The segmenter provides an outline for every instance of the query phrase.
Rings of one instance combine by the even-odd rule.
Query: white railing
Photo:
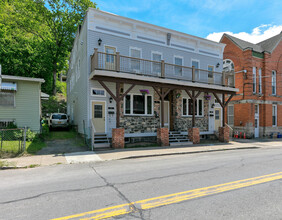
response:
[[[94,142],[95,134],[96,130],[92,119],[90,119],[91,127],[91,146],[92,152],[94,149]]]

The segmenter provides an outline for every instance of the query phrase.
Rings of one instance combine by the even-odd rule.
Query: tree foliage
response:
[[[85,14],[88,7],[96,7],[96,4],[89,0],[3,0],[0,4],[0,62],[3,67],[3,74],[16,75],[44,78],[46,82],[43,86],[43,91],[50,93],[56,94],[56,79],[59,72],[64,71],[68,68],[66,60],[68,59],[78,25],[82,23]]]

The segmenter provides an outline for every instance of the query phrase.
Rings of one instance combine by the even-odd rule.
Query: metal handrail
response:
[[[91,123],[91,129],[92,127],[91,132],[91,148],[93,152],[94,149],[94,142],[95,134],[96,130],[92,119],[90,119]]]

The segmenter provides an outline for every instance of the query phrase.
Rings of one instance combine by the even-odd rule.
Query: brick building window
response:
[[[272,108],[272,124],[275,128],[277,125],[277,105],[273,105]]]
[[[253,67],[253,93],[256,93],[256,67]]]
[[[127,115],[152,115],[153,109],[153,99],[151,95],[137,95],[129,94],[131,95],[126,95],[126,97],[124,99],[125,106],[124,110],[124,114]]]
[[[260,67],[259,72],[259,92],[258,90],[259,94],[262,94],[262,71]]]
[[[183,97],[182,108],[182,115],[185,116],[192,116],[193,114],[193,104],[192,99],[184,98]],[[203,116],[204,109],[203,108],[203,100],[201,99],[197,99],[195,103],[195,115],[198,116]]]
[[[275,95],[276,95],[276,71],[273,70],[272,73],[272,94]]]

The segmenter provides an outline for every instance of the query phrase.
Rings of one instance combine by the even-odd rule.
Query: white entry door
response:
[[[254,123],[255,131],[255,138],[258,138],[259,136],[259,105],[255,105],[255,125]]]
[[[221,123],[222,125],[221,112],[221,108],[215,108],[214,111],[215,112],[214,117],[215,131],[218,131],[218,128],[222,126]]]

